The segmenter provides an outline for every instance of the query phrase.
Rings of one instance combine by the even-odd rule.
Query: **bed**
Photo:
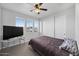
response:
[[[33,38],[29,41],[29,45],[38,53],[40,54],[38,55],[49,56],[68,56],[69,54],[70,53],[64,50],[60,49],[59,50],[59,46],[63,43],[64,40],[62,39],[54,38],[46,36],[39,36],[41,37]]]

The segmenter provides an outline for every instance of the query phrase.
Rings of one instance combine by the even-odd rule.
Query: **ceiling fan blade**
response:
[[[35,6],[35,8],[39,8],[38,5],[39,4],[35,4],[34,8]]]
[[[44,3],[38,3],[37,5],[36,3],[34,7],[39,9],[39,5],[40,6]]]
[[[47,9],[41,8],[40,9],[40,10],[47,11]]]
[[[39,3],[40,7],[43,3]]]

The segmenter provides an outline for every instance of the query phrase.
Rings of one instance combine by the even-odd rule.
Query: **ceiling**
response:
[[[2,3],[1,6],[3,6],[5,8],[18,12],[28,15],[34,17],[39,18],[43,18],[48,16],[56,12],[58,12],[62,10],[66,9],[74,5],[73,3],[45,3],[41,6],[48,9],[48,11],[41,11],[41,12],[38,16],[38,14],[34,12],[30,12],[30,10],[32,10],[35,3]]]

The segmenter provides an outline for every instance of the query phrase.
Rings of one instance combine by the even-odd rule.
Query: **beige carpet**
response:
[[[26,44],[23,44],[11,47],[0,50],[0,56],[38,56],[38,54],[27,44],[29,43],[24,43]]]

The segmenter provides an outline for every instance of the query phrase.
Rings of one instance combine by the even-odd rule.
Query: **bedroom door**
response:
[[[61,39],[65,38],[66,34],[65,36],[66,30],[66,18],[65,17],[67,16],[63,15],[57,15],[59,16],[55,16],[55,38],[60,38]]]

